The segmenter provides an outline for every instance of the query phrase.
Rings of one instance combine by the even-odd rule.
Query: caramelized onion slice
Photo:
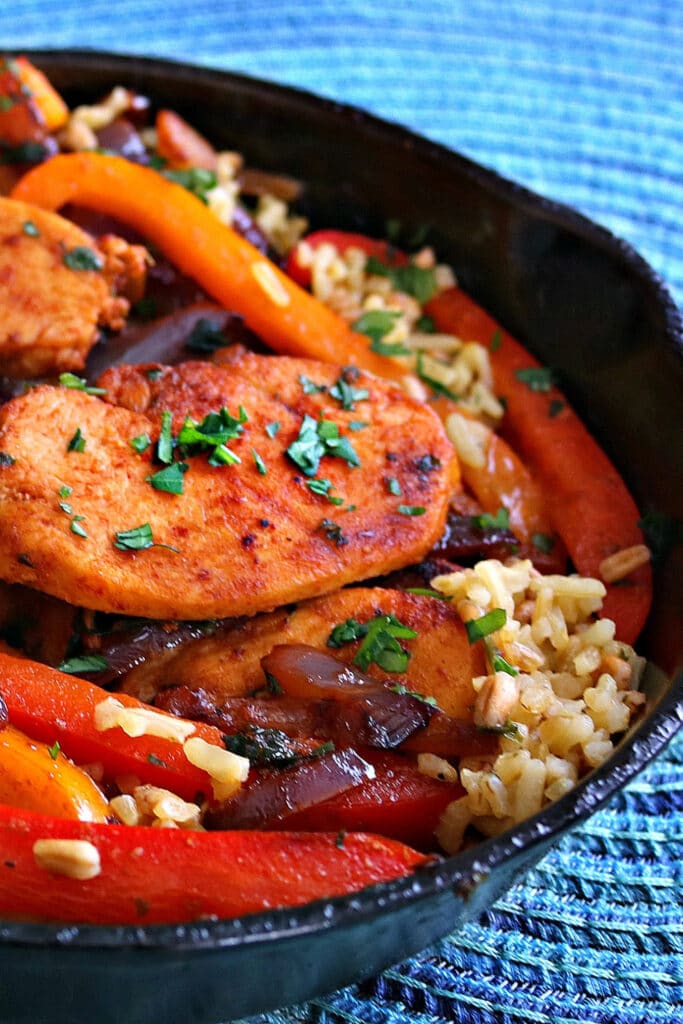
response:
[[[254,775],[235,797],[207,813],[204,820],[205,827],[216,829],[266,829],[274,827],[292,814],[309,808],[375,777],[375,769],[353,750],[347,749],[312,758],[290,768],[278,771],[265,770]]]
[[[324,695],[336,700],[343,700],[360,693],[381,693],[385,691],[383,683],[342,662],[323,651],[305,644],[277,645],[261,662],[264,672],[271,676],[288,696],[317,699]]]

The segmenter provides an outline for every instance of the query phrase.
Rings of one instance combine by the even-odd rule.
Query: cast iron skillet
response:
[[[542,360],[557,370],[566,393],[624,474],[640,505],[683,518],[683,336],[679,314],[655,272],[627,245],[573,211],[539,197],[452,152],[354,109],[245,77],[164,62],[79,51],[44,51],[30,55],[72,103],[91,101],[117,84],[126,84],[177,110],[221,147],[241,150],[252,165],[292,174],[308,183],[304,206],[315,224],[383,233],[388,218],[400,218],[407,236],[424,226],[441,259],[454,264],[461,283]],[[391,963],[415,953],[487,907],[564,832],[591,813],[661,750],[683,721],[683,640],[680,587],[683,565],[680,547],[657,575],[655,608],[640,648],[661,668],[647,674],[648,710],[608,762],[556,804],[506,834],[403,880],[371,888],[357,895],[234,920],[136,928],[0,923],[0,1018],[4,1022],[168,1024],[212,1024],[302,1000],[371,975]]]

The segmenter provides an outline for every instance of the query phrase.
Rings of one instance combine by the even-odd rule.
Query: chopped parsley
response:
[[[402,489],[400,484],[397,478],[393,477],[385,477],[385,482],[388,493],[389,493],[395,496],[402,496]]]
[[[287,449],[286,454],[306,476],[313,477],[317,472],[323,455],[335,456],[345,460],[351,467],[360,466],[360,461],[348,438],[340,436],[338,426],[333,422],[323,418],[317,421],[307,414],[305,414],[297,437]]]
[[[135,551],[146,550],[152,547],[163,547],[174,552],[178,553],[178,549],[166,544],[160,544],[154,541],[151,526],[148,522],[137,527],[115,533],[113,543],[115,548],[125,551]]]
[[[171,464],[173,460],[173,451],[174,445],[172,433],[172,414],[169,410],[161,413],[161,426],[160,435],[157,444],[157,457],[161,463]]]
[[[66,372],[59,375],[59,382],[62,387],[81,391],[89,395],[106,395],[106,389],[88,385],[87,381],[69,372]]]
[[[487,636],[503,627],[507,620],[506,611],[501,608],[496,608],[479,618],[467,621],[465,625],[468,639],[471,644]]]
[[[529,367],[515,370],[515,375],[517,379],[526,384],[529,389],[534,392],[549,392],[554,383],[554,375],[552,369],[545,367]]]
[[[422,506],[416,506],[400,504],[397,508],[397,512],[402,515],[410,517],[415,517],[424,515],[426,512],[426,508]]]
[[[145,375],[149,381],[155,381],[159,379],[162,375],[162,370],[159,368],[151,368],[145,371]]]
[[[147,756],[147,760],[149,764],[156,766],[162,767],[166,767],[166,763],[159,757],[153,753],[150,752]]]
[[[27,236],[35,238],[40,237],[40,232],[34,222],[30,220],[26,220],[22,226],[23,233]]]
[[[240,463],[241,459],[227,447],[226,442],[240,437],[243,432],[243,425],[249,418],[244,410],[240,405],[238,418],[231,415],[224,406],[217,412],[211,412],[199,423],[187,416],[175,442],[186,456],[204,452],[208,453],[209,464],[215,466],[228,465]]]
[[[405,695],[420,701],[433,707],[438,707],[437,699],[432,696],[426,696],[423,694],[416,691],[411,691],[401,684],[396,683],[389,686],[390,691],[399,695]]]
[[[211,353],[220,348],[225,347],[227,343],[220,324],[208,318],[203,317],[198,319],[191,331],[185,343],[185,349],[206,353]]]
[[[416,371],[419,378],[426,383],[436,394],[442,394],[454,401],[459,401],[459,396],[440,381],[427,374],[424,369],[424,358],[422,352],[418,350],[416,364]]]
[[[400,342],[392,343],[384,341],[385,337],[390,334],[400,316],[399,312],[387,310],[371,310],[362,314],[352,325],[352,329],[369,337],[371,342],[370,349],[378,354],[392,356],[409,354],[410,350]]]
[[[189,468],[188,464],[183,462],[174,462],[144,479],[156,490],[172,494],[181,495],[183,492],[183,477]]]
[[[277,434],[281,428],[281,424],[277,421],[273,421],[266,425],[265,431],[269,438],[273,439]]]
[[[81,524],[85,517],[81,515],[74,515],[71,520],[70,527],[71,532],[83,538],[87,538],[88,535],[85,529]]]
[[[496,329],[491,339],[489,348],[491,352],[495,352],[499,350],[501,346],[502,342],[502,335],[500,329]]]
[[[519,669],[507,661],[500,652],[494,651],[491,658],[491,667],[494,672],[503,672],[511,676],[517,676],[519,673]]]
[[[349,430],[356,432],[364,429],[369,426],[369,422],[365,421],[350,421],[348,425]]]
[[[353,659],[354,663],[364,670],[373,662],[385,671],[393,673],[401,673],[406,671],[411,654],[399,644],[397,640],[415,638],[418,634],[390,614],[377,616],[367,624],[365,636]]]
[[[0,450],[0,466],[4,467],[8,467],[14,465],[16,461],[16,459],[8,453]]]
[[[77,246],[64,252],[62,259],[63,264],[68,268],[75,271],[100,271],[103,266],[103,260],[99,254],[87,246]]]
[[[217,177],[214,171],[198,167],[191,167],[186,169],[174,169],[162,168],[161,172],[168,180],[185,188],[206,204],[207,200],[207,193],[217,186]]]
[[[67,446],[67,452],[75,451],[76,452],[81,453],[85,450],[86,444],[86,439],[82,433],[80,426],[75,432]]]
[[[302,387],[303,393],[307,395],[317,394],[326,390],[325,386],[316,384],[305,375],[301,374],[299,377],[299,382]]]
[[[65,514],[69,515],[73,515],[73,509],[70,503],[63,501],[59,501],[59,507]]]
[[[337,624],[331,632],[327,640],[327,646],[333,648],[338,648],[348,643],[353,642],[363,637],[367,631],[367,627],[354,618],[349,618],[343,623]]]
[[[59,755],[61,748],[59,741],[55,741],[52,745],[47,748],[50,758],[54,761],[56,761]]]
[[[92,654],[76,656],[62,662],[58,667],[59,671],[69,674],[85,673],[92,672],[98,672],[106,670],[109,666],[107,659],[100,655]]]
[[[343,498],[331,495],[330,492],[334,486],[330,480],[316,478],[306,481],[306,486],[315,494],[326,497],[331,504],[338,506],[343,504],[344,500]]]
[[[518,726],[513,720],[507,719],[505,723],[499,726],[484,726],[478,727],[478,732],[492,733],[506,738],[515,739],[520,739],[520,734]]]
[[[423,314],[416,322],[415,327],[418,332],[432,334],[430,333],[435,333],[436,327],[435,323],[432,317]]]
[[[151,444],[151,439],[147,433],[143,433],[129,440],[130,446],[139,454],[144,453]]]
[[[548,414],[549,418],[555,418],[565,407],[565,402],[560,399],[552,399],[549,404],[548,410]]]
[[[495,529],[508,530],[510,526],[508,511],[502,507],[498,509],[495,515],[488,513],[484,513],[471,517],[471,522],[474,527],[482,530],[489,529]]]
[[[68,498],[71,494],[74,489],[68,485],[62,485],[58,492],[60,499],[64,499]]]
[[[394,288],[398,291],[411,295],[423,306],[437,291],[436,275],[432,268],[423,268],[410,263],[403,266],[388,266],[373,255],[367,258],[365,269],[367,273],[382,276],[389,278]]]
[[[420,596],[426,596],[450,602],[451,598],[449,595],[443,594],[430,588],[424,587],[415,587],[411,588],[406,588],[406,592]]]
[[[339,402],[343,410],[354,411],[356,402],[368,399],[370,393],[367,388],[354,388],[351,382],[354,377],[357,373],[354,368],[347,368],[342,373],[334,385],[329,391],[330,396]]]
[[[333,542],[338,546],[345,546],[348,542],[348,538],[344,535],[340,526],[329,519],[325,518],[321,522],[317,528],[326,534],[325,535],[329,541]]]
[[[550,553],[555,545],[555,540],[550,536],[541,532],[537,532],[532,535],[531,540],[535,547],[544,553]]]
[[[237,755],[248,758],[251,764],[259,766],[278,766],[282,767],[293,764],[299,758],[296,749],[289,737],[282,730],[271,728],[265,728],[250,724],[244,731],[222,737],[225,748],[229,751]]]
[[[264,476],[267,475],[267,468],[262,458],[258,452],[252,447],[251,450],[255,465],[259,474]]]

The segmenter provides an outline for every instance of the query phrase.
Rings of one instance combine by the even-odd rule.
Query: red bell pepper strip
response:
[[[375,239],[363,234],[333,229],[324,229],[309,233],[302,241],[314,251],[324,244],[333,245],[342,255],[352,248],[359,249],[369,257],[374,256],[387,266],[402,266],[408,263],[407,255],[384,240]],[[310,267],[300,263],[300,242],[290,251],[286,265],[286,271],[290,277],[303,287],[310,287],[312,278]]]
[[[237,233],[225,225],[191,192],[172,182],[154,170],[110,154],[83,152],[58,155],[27,172],[12,191],[12,197],[55,211],[69,202],[112,215],[132,226],[162,250],[179,269],[190,276],[226,308],[240,314],[251,329],[276,351],[342,365],[352,364],[389,379],[401,380],[406,371],[400,364],[371,350],[367,337],[353,332],[341,318],[304,290]]]
[[[263,832],[204,832],[95,824],[57,819],[0,805],[0,916],[99,924],[152,924],[188,921],[211,915],[224,918],[275,908],[301,905],[311,901],[341,895],[402,876],[427,862],[428,858],[395,841],[370,835],[298,834]],[[35,858],[34,843],[48,839],[75,839],[92,843],[99,855],[100,872],[85,881],[50,872]]]
[[[435,844],[434,832],[442,814],[449,803],[463,796],[465,792],[460,784],[434,779],[421,773],[412,759],[385,752],[381,754],[363,749],[361,756],[375,766],[376,777],[323,802],[289,816],[286,820],[286,829],[316,831],[331,830],[366,831],[381,834],[422,849],[433,849]]]
[[[211,782],[207,773],[191,764],[184,754],[182,744],[164,738],[147,735],[131,738],[118,727],[102,731],[95,728],[95,707],[110,695],[100,688],[86,681],[32,661],[0,653],[0,691],[7,706],[10,723],[33,739],[51,745],[58,741],[62,751],[77,764],[101,763],[107,780],[129,773],[148,783],[171,790],[185,799],[194,800],[199,792],[211,797]],[[195,723],[195,735],[210,743],[223,746],[220,732],[211,726]],[[115,694],[115,698],[127,707],[147,707],[127,694]]]
[[[548,497],[551,515],[578,571],[584,575],[597,576],[601,562],[615,552],[644,542],[638,523],[640,514],[620,475],[557,388],[553,386],[547,391],[533,391],[518,375],[519,371],[540,367],[539,363],[463,291],[453,286],[427,303],[426,311],[433,319],[438,329],[453,333],[465,340],[475,340],[489,348],[496,392],[507,400],[505,427],[515,446],[522,454]],[[652,581],[650,565],[635,570],[622,585],[608,585],[601,613],[616,622],[618,638],[630,644],[635,641],[646,619],[652,599]]]

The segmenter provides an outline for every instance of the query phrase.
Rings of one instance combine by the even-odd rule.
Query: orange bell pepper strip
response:
[[[154,170],[113,155],[83,152],[56,156],[30,170],[13,189],[12,196],[53,211],[70,202],[112,215],[132,226],[164,252],[177,267],[191,277],[226,308],[241,315],[249,327],[276,351],[341,365],[350,364],[399,382],[406,372],[400,364],[371,350],[367,337],[353,332],[341,318],[309,294],[232,229],[224,225],[197,197]]]
[[[172,168],[182,168],[195,167],[211,170],[215,169],[218,155],[212,145],[180,116],[171,110],[163,109],[157,113],[155,124],[157,135],[157,150]]]
[[[119,727],[99,731],[95,724],[95,708],[111,695],[128,708],[150,708],[126,694],[112,695],[89,682],[27,659],[15,658],[0,651],[0,690],[8,709],[9,722],[32,739],[50,745],[58,742],[62,751],[77,764],[102,764],[105,780],[128,774],[136,775],[140,781],[168,789],[188,800],[194,800],[199,792],[211,797],[211,781],[207,772],[191,764],[186,757],[181,743],[154,735],[130,737]],[[223,746],[219,729],[193,722],[196,728],[192,735],[218,746]]]
[[[235,831],[209,832],[95,824],[63,820],[0,806],[0,915],[63,922],[81,922],[97,924],[144,924],[177,923],[212,916],[227,918],[275,908],[302,905],[314,900],[342,895],[406,875],[427,862],[429,858],[395,841],[368,834],[300,833]],[[93,877],[79,879],[49,869],[59,850],[49,840],[79,840],[93,846],[85,848]],[[69,861],[68,847],[61,859]]]
[[[87,773],[75,766],[57,747],[49,749],[45,744],[34,742],[16,728],[8,725],[0,733],[0,803],[64,818],[105,823],[109,814],[108,802]]]
[[[69,113],[68,106],[43,73],[24,56],[18,56],[14,62],[19,79],[40,111],[46,132],[52,132],[62,127],[68,119]]]
[[[478,341],[489,349],[496,392],[506,398],[505,430],[526,461],[548,498],[550,513],[577,569],[583,575],[598,576],[602,561],[617,551],[645,543],[638,523],[640,514],[620,475],[557,388],[552,385],[548,391],[533,391],[517,374],[541,365],[460,288],[452,287],[431,300],[426,310],[440,330],[448,331],[466,340]],[[633,644],[644,624],[652,601],[652,578],[650,566],[645,564],[618,584],[608,584],[601,614],[616,621],[618,639]]]

